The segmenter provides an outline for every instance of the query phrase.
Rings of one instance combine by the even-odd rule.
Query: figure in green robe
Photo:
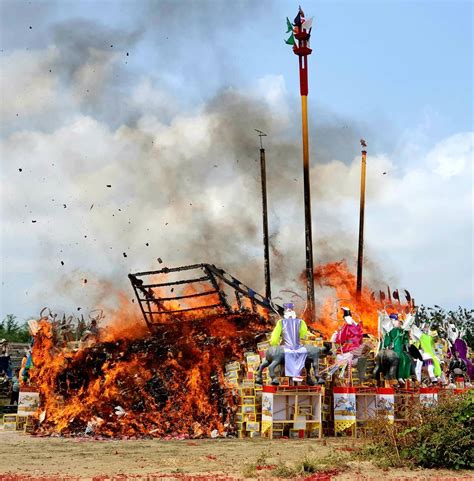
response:
[[[393,349],[399,357],[399,363],[397,371],[397,379],[411,379],[412,363],[411,359],[407,353],[407,349],[409,342],[409,333],[400,327],[393,327],[385,336],[383,340],[383,348],[388,349]]]
[[[433,373],[435,377],[441,377],[441,368],[439,360],[435,353],[435,346],[433,337],[425,332],[420,336],[420,340],[419,340],[422,351],[426,354],[427,359],[431,359],[433,363],[434,367]],[[431,378],[433,377],[431,372],[429,372]],[[425,359],[425,356],[422,357]]]

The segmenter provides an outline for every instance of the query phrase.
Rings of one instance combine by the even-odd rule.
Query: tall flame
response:
[[[332,334],[338,329],[338,322],[343,318],[337,308],[342,306],[350,308],[356,321],[361,322],[364,332],[369,334],[376,335],[378,325],[377,310],[380,309],[380,305],[376,300],[372,298],[372,292],[366,287],[363,288],[359,297],[356,293],[356,276],[350,272],[345,261],[340,261],[317,266],[314,271],[314,280],[321,287],[333,288],[334,292],[334,296],[325,297],[316,313],[316,322],[313,327],[321,331],[326,338],[330,338]],[[305,279],[304,274],[300,278]]]

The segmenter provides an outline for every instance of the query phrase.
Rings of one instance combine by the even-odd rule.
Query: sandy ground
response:
[[[27,480],[91,480],[100,481],[108,479],[121,480],[129,479],[140,480],[224,480],[245,479],[245,467],[252,463],[264,466],[253,474],[260,479],[286,479],[272,477],[270,469],[264,467],[285,463],[295,463],[307,454],[314,458],[324,457],[331,454],[346,456],[349,451],[358,445],[359,441],[345,438],[314,440],[277,440],[271,441],[259,439],[234,440],[230,439],[169,441],[151,440],[144,441],[134,440],[104,441],[56,438],[38,438],[22,433],[0,431],[0,480],[8,481]],[[366,462],[352,462],[339,473],[330,472],[299,479],[318,480],[405,480],[474,480],[474,474],[470,472],[456,472],[440,470],[395,470],[383,471]]]

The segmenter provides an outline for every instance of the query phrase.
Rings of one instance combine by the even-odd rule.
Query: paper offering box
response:
[[[18,408],[17,414],[21,416],[27,416],[35,413],[39,406],[40,401],[38,392],[32,390],[22,389],[19,394]]]
[[[246,397],[255,396],[255,388],[253,387],[241,387],[240,390],[240,394],[243,398]],[[245,404],[244,402],[243,404]]]
[[[255,388],[255,383],[252,375],[252,379],[243,379],[241,383],[241,387],[244,388]]]
[[[14,431],[16,430],[17,420],[17,415],[15,414],[5,414],[3,417],[3,427],[4,431]]]
[[[299,405],[298,408],[298,415],[307,416],[311,416],[312,414],[312,405]]]
[[[227,380],[237,379],[239,376],[239,372],[237,371],[229,371],[225,373],[225,376]]]
[[[243,405],[242,408],[242,413],[245,414],[256,414],[256,406],[254,405]]]
[[[225,367],[226,372],[236,371],[240,370],[240,363],[239,361],[235,361],[226,364]]]
[[[246,425],[246,430],[249,431],[260,431],[260,422],[247,422]]]

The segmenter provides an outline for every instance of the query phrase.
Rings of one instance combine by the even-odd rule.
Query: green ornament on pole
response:
[[[286,41],[285,39],[285,43],[289,45],[295,45],[295,41],[293,33]]]

